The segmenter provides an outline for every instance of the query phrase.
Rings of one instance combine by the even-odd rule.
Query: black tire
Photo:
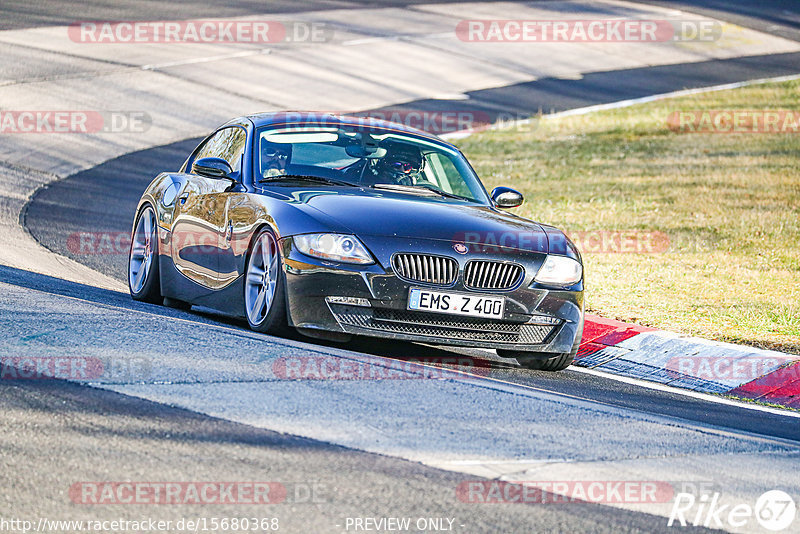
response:
[[[138,292],[133,288],[131,277],[131,264],[134,246],[136,244],[135,235],[137,229],[142,218],[146,213],[151,212],[155,221],[155,212],[149,204],[145,204],[136,217],[131,242],[128,259],[129,271],[128,279],[129,291],[134,300],[157,304],[162,304],[162,296],[160,291],[159,254],[157,225],[153,230],[152,237],[150,241],[150,245],[152,249],[152,259],[149,269],[146,273],[144,282]]]
[[[249,326],[253,331],[280,336],[290,335],[292,331],[288,324],[286,299],[285,276],[283,269],[283,262],[275,236],[269,228],[265,227],[256,233],[250,244],[246,262],[246,268],[243,287],[245,294],[248,290],[248,277],[252,256],[257,242],[261,239],[263,235],[268,234],[276,245],[275,250],[278,263],[278,275],[274,295],[269,309],[264,318],[256,323],[252,321],[247,309],[247,296],[243,295],[244,314],[247,319]]]
[[[515,358],[521,367],[528,369],[552,372],[562,371],[571,365],[574,360],[576,352],[560,353],[540,353],[498,349],[498,355],[508,358]]]

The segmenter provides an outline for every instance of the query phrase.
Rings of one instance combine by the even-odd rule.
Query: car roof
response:
[[[385,131],[409,134],[437,142],[448,147],[455,148],[455,146],[434,135],[424,131],[397,123],[371,117],[367,115],[361,116],[338,115],[331,113],[307,111],[280,111],[252,114],[244,117],[252,122],[256,128],[267,127],[277,127],[286,125],[299,126],[350,126],[374,132]],[[229,123],[241,122],[241,118],[229,121]]]

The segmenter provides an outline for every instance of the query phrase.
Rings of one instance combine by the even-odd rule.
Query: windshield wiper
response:
[[[473,199],[446,192],[434,186],[422,184],[413,185],[391,184],[374,184],[372,188],[406,192],[415,193],[432,194],[455,199],[470,201]]]
[[[434,186],[420,184],[413,187],[423,188],[438,194],[444,197],[449,198],[471,201],[473,199],[444,191]]]
[[[275,182],[296,181],[308,181],[326,184],[329,185],[338,185],[355,187],[359,187],[359,186],[350,182],[317,176],[311,175],[280,175],[272,177],[259,179],[258,183],[262,184]]]

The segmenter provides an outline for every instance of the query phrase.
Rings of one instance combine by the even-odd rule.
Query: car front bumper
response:
[[[459,274],[455,283],[449,287],[433,286],[404,280],[395,275],[387,252],[370,247],[379,263],[366,266],[333,263],[308,257],[295,249],[291,237],[283,240],[284,265],[290,323],[298,328],[437,344],[554,353],[570,352],[583,334],[583,284],[567,289],[553,289],[531,286],[534,277],[544,259],[542,254],[519,254],[510,259],[525,266],[525,276],[517,288],[509,291],[469,290],[461,282],[465,263],[473,259],[498,259],[496,254],[470,253],[464,256],[454,255],[451,243],[427,240],[421,243],[399,238],[382,239],[385,249],[446,255],[459,261]],[[409,290],[414,287],[473,294],[507,297],[504,316],[501,320],[407,310]]]

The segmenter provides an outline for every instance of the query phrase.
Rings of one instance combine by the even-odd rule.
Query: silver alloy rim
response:
[[[156,236],[155,233],[156,227],[155,220],[155,216],[151,208],[147,207],[142,213],[137,224],[132,241],[129,268],[129,283],[131,288],[134,293],[139,293],[142,289],[146,281],[152,266],[155,252],[154,248]]]
[[[267,232],[259,237],[253,247],[248,266],[245,290],[245,299],[246,311],[251,324],[257,325],[263,322],[270,311],[277,285],[278,273],[278,266],[277,245],[272,235]]]

